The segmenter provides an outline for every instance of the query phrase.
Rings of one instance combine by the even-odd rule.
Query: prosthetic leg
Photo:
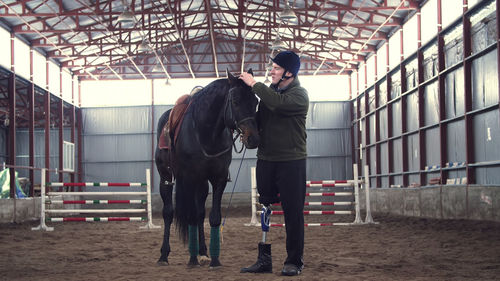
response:
[[[264,206],[262,209],[261,217],[262,237],[262,241],[258,245],[258,257],[256,263],[248,267],[242,268],[240,272],[243,273],[272,273],[272,263],[271,248],[271,244],[266,244],[266,240],[267,232],[269,232],[270,226],[270,220],[271,210],[269,206]]]

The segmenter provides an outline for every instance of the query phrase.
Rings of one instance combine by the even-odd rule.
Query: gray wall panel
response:
[[[439,127],[434,127],[436,128],[429,129],[425,131],[426,159],[426,166],[440,165],[440,150]]]
[[[151,132],[151,114],[150,107],[144,106],[139,107],[123,107],[115,108],[111,107],[107,108],[86,108],[82,112],[84,126],[86,135],[95,134],[113,134],[124,133],[126,134],[131,132],[138,133],[140,132],[147,133]]]
[[[473,132],[474,144],[475,162],[479,162],[498,161],[500,158],[500,150],[498,146],[500,139],[500,130],[498,126],[499,114],[498,109],[493,111],[486,112],[474,116],[473,121],[473,126],[474,134]]]
[[[447,74],[445,78],[445,103],[446,119],[448,119],[463,115],[465,111],[464,108],[464,83],[463,76],[464,74],[462,66],[456,70],[452,72]]]
[[[402,142],[401,138],[400,138],[393,140],[393,147],[394,151],[393,156],[393,163],[395,163],[394,168],[394,172],[398,173],[402,171],[402,165],[397,163],[402,163]]]
[[[420,106],[418,102],[418,94],[416,91],[412,93],[408,95],[407,95],[405,100],[407,113],[406,117],[407,126],[407,130],[408,132],[416,130],[419,126],[418,121],[419,121],[418,112],[419,106]],[[400,120],[400,118],[399,118],[395,120]]]
[[[401,120],[401,101],[399,100],[397,101],[392,103],[392,117],[391,115],[393,122],[393,136],[396,136],[401,135],[402,131],[402,125],[400,121],[397,120]]]
[[[310,102],[308,115],[307,117],[306,124],[307,128],[350,128],[350,123],[351,117],[349,103],[347,102]]]
[[[447,157],[449,161],[447,162],[465,162],[465,151],[466,153],[465,144],[465,124],[463,120],[460,120],[448,123],[446,130],[448,138],[446,148]]]
[[[369,144],[372,144],[376,143],[376,115],[374,114],[372,114],[368,116],[369,122]]]
[[[425,87],[424,96],[424,124],[425,126],[437,124],[439,121],[439,109],[438,86],[438,81],[430,84]]]
[[[350,133],[348,129],[338,130],[329,130],[325,129],[323,130],[309,130],[308,132],[307,147],[309,156],[346,156],[350,155],[351,142],[350,141]]]
[[[419,164],[420,154],[421,152],[419,148],[419,138],[418,134],[410,134],[412,135],[408,135],[408,167],[409,171],[419,171],[420,169]]]
[[[387,174],[389,171],[388,150],[388,143],[386,142],[382,143],[381,142],[380,149],[381,158],[380,156],[381,165],[380,170],[382,174]],[[387,186],[386,184],[385,186]]]
[[[499,100],[498,89],[498,75],[491,75],[498,73],[497,51],[495,50],[477,59],[473,60],[472,65],[472,89],[473,109],[483,108],[492,105],[497,104]]]
[[[401,76],[399,68],[398,70],[392,73],[391,78],[391,100],[395,99],[397,97],[401,96],[401,81],[400,76]]]
[[[385,140],[388,138],[388,134],[387,121],[388,121],[387,116],[387,108],[382,108],[380,111],[379,115],[380,121],[379,128],[380,140]]]

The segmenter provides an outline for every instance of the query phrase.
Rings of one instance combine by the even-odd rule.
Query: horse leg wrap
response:
[[[189,252],[191,257],[196,256],[197,256],[199,251],[198,234],[198,226],[196,225],[189,225],[188,228],[188,246]]]
[[[261,227],[263,232],[262,237],[262,243],[265,243],[266,241],[266,236],[270,229],[270,217],[272,212],[270,207],[268,206],[263,206],[261,216]]]
[[[216,227],[211,227],[210,240],[210,249],[209,249],[211,258],[212,257],[219,257],[220,255],[220,229],[217,225]]]

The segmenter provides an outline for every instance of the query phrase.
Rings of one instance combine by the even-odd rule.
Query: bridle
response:
[[[240,127],[241,124],[246,121],[251,120],[255,120],[255,117],[253,116],[246,117],[240,120],[235,120],[234,115],[232,110],[233,100],[233,95],[231,89],[230,89],[228,94],[227,95],[225,100],[224,111],[224,125],[232,131],[236,131],[237,134],[234,137],[232,141],[234,149],[236,153],[240,153],[244,150],[244,146],[243,144],[242,148],[238,151],[235,144],[236,140],[240,137],[243,132]]]

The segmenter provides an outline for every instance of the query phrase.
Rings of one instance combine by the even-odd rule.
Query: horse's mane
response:
[[[207,97],[211,95],[220,95],[223,93],[227,92],[229,88],[229,84],[227,79],[220,79],[213,81],[206,86],[204,87],[200,87],[198,86],[192,89],[192,105],[196,105],[203,101],[203,97]]]

